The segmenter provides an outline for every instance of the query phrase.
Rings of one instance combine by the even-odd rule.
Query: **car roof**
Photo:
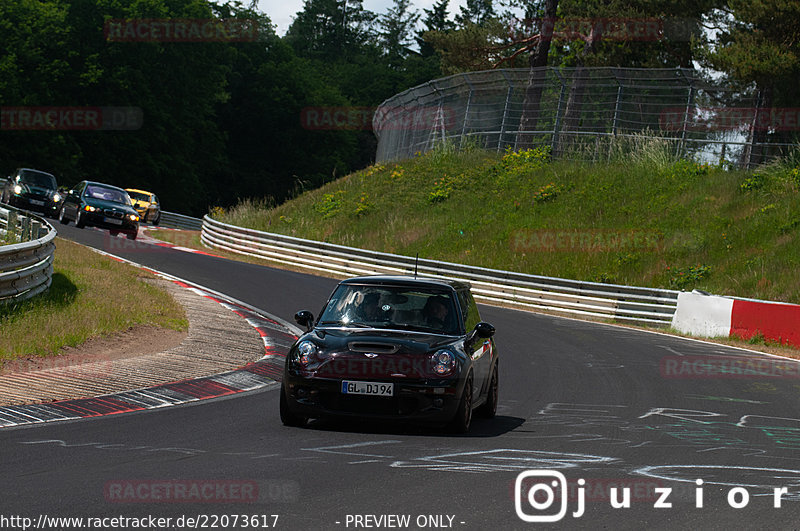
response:
[[[32,172],[40,173],[54,177],[54,175],[50,173],[41,170],[30,168],[18,168],[17,171],[21,171]]]
[[[129,191],[136,192],[145,194],[149,195],[153,195],[152,192],[147,191],[139,189],[131,188],[127,188],[124,190]]]
[[[88,180],[84,182],[86,182],[87,186],[89,185],[93,185],[105,187],[114,189],[125,192],[125,190],[119,187],[105,183],[94,181],[90,181]]]
[[[363,276],[351,278],[341,281],[340,284],[375,285],[395,285],[410,286],[448,288],[455,290],[469,289],[472,286],[467,282],[458,280],[416,276],[390,275],[374,275],[370,276]]]

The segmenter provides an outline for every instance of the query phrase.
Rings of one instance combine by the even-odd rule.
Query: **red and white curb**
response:
[[[800,305],[716,296],[695,291],[679,293],[676,311],[672,320],[672,327],[681,332],[702,337],[730,337],[742,339],[749,339],[760,334],[766,339],[784,345],[800,347]]]
[[[161,408],[254,390],[270,386],[281,380],[285,356],[297,337],[298,330],[295,326],[239,301],[193,283],[98,250],[91,249],[115,260],[131,264],[216,302],[245,319],[261,336],[265,351],[262,359],[235,370],[206,377],[184,380],[141,389],[121,392],[90,398],[74,399],[34,405],[0,406],[0,428],[57,421],[70,420]]]

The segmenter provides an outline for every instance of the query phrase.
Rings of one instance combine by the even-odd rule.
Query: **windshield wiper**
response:
[[[323,325],[339,325],[347,327],[362,328],[372,328],[371,326],[361,323],[354,322],[346,323],[341,321],[329,320],[327,321],[322,321],[318,324]]]

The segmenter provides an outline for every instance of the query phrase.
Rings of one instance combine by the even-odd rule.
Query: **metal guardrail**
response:
[[[22,240],[18,243],[0,245],[0,304],[25,300],[41,293],[50,287],[52,278],[56,231],[48,222],[39,217],[28,214],[3,204],[0,208],[0,237],[7,240],[11,234],[15,240]]]
[[[669,326],[677,305],[678,291],[579,281],[484,268],[423,259],[417,261],[417,272],[423,276],[467,280],[472,284],[475,297],[480,301],[491,304],[542,310],[590,318],[659,326]],[[342,277],[372,274],[409,274],[415,271],[416,258],[343,246],[254,230],[226,224],[205,216],[202,225],[201,240],[207,246]]]
[[[201,230],[202,225],[202,221],[201,219],[170,212],[162,211],[160,216],[159,225],[160,227],[188,230]]]

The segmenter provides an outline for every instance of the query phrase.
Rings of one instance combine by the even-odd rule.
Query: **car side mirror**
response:
[[[475,327],[474,331],[477,336],[484,339],[487,339],[491,337],[495,334],[495,327],[487,322],[479,322]]]
[[[313,328],[314,317],[312,312],[305,310],[301,310],[296,313],[294,317],[295,321],[301,326],[305,327],[307,332]]]

